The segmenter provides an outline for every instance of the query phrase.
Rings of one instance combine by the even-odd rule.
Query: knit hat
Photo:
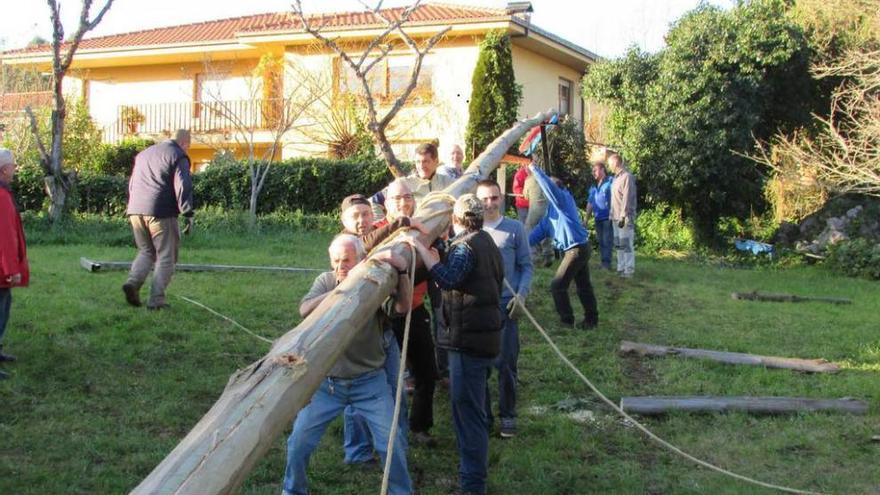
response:
[[[9,150],[4,148],[0,148],[0,167],[12,164],[15,164],[14,154]]]
[[[341,212],[345,212],[349,208],[353,206],[361,204],[363,205],[370,206],[369,200],[364,196],[360,194],[354,194],[348,196],[344,198],[341,204]]]
[[[467,217],[473,217],[482,219],[484,210],[483,203],[473,194],[469,193],[461,196],[455,202],[453,209],[453,216],[459,219],[463,219]]]

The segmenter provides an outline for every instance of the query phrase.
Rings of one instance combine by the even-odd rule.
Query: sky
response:
[[[612,58],[622,55],[632,44],[646,51],[656,51],[663,47],[663,38],[671,23],[699,4],[699,0],[533,0],[532,23],[604,57]],[[115,0],[99,26],[86,36],[89,37],[266,12],[278,12],[290,9],[291,0]],[[0,20],[0,45],[3,49],[20,48],[37,36],[52,39],[47,2],[36,0],[18,0],[16,8],[4,7],[4,14]],[[363,4],[356,0],[302,0],[303,7],[309,12],[346,11],[364,10]],[[75,30],[81,4],[80,0],[60,0],[63,24],[68,35]],[[503,0],[447,0],[443,3],[503,8],[507,2]],[[385,0],[382,7],[390,7],[411,4],[411,0]],[[712,0],[708,2],[728,8],[736,0]],[[105,4],[105,0],[94,0],[93,12]],[[365,0],[368,4],[375,5],[375,1]]]

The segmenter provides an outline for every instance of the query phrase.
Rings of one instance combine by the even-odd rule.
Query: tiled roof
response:
[[[234,42],[238,33],[258,32],[291,31],[301,29],[300,20],[291,12],[261,14],[139,31],[85,39],[80,44],[79,51],[157,46],[173,44],[189,44],[219,42]],[[468,22],[494,19],[511,18],[503,9],[495,9],[432,3],[419,6],[410,17],[409,24],[422,24]],[[350,30],[384,25],[383,21],[371,12],[341,12],[313,15],[310,19],[314,26],[322,26],[326,30]],[[8,55],[50,52],[49,44],[4,52]],[[392,19],[399,19],[405,8],[382,9],[385,15]]]

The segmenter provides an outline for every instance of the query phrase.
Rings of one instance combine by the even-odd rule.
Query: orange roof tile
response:
[[[236,34],[254,32],[293,31],[301,29],[300,20],[291,12],[261,14],[152,29],[85,39],[80,44],[79,51],[157,46],[173,44],[186,44],[236,41]],[[413,24],[472,22],[484,20],[510,18],[503,9],[484,8],[433,3],[421,5],[411,14],[409,22]],[[309,20],[316,26],[322,26],[326,30],[348,30],[385,25],[373,12],[360,12],[344,12],[312,15]],[[47,53],[51,50],[48,44],[4,52],[8,55],[31,53]],[[391,19],[399,19],[405,9],[401,7],[381,10]]]

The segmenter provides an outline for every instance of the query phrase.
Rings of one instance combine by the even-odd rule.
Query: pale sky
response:
[[[624,53],[629,46],[636,45],[646,51],[655,51],[663,46],[663,38],[671,23],[699,4],[699,0],[532,0],[534,11],[532,23],[604,57],[615,57]],[[102,22],[88,37],[267,12],[289,11],[291,0],[116,0]],[[0,47],[7,49],[22,47],[36,36],[51,39],[48,7],[43,0],[4,0],[3,15],[0,19]],[[364,10],[363,4],[355,0],[301,0],[307,11],[347,11]],[[60,0],[63,22],[68,35],[75,30],[81,4],[80,0]],[[447,0],[450,4],[486,6],[502,8],[508,3],[503,0]],[[411,4],[406,0],[385,0],[383,8]],[[708,2],[728,7],[736,0],[712,0]],[[103,5],[105,0],[94,0],[93,11]]]

